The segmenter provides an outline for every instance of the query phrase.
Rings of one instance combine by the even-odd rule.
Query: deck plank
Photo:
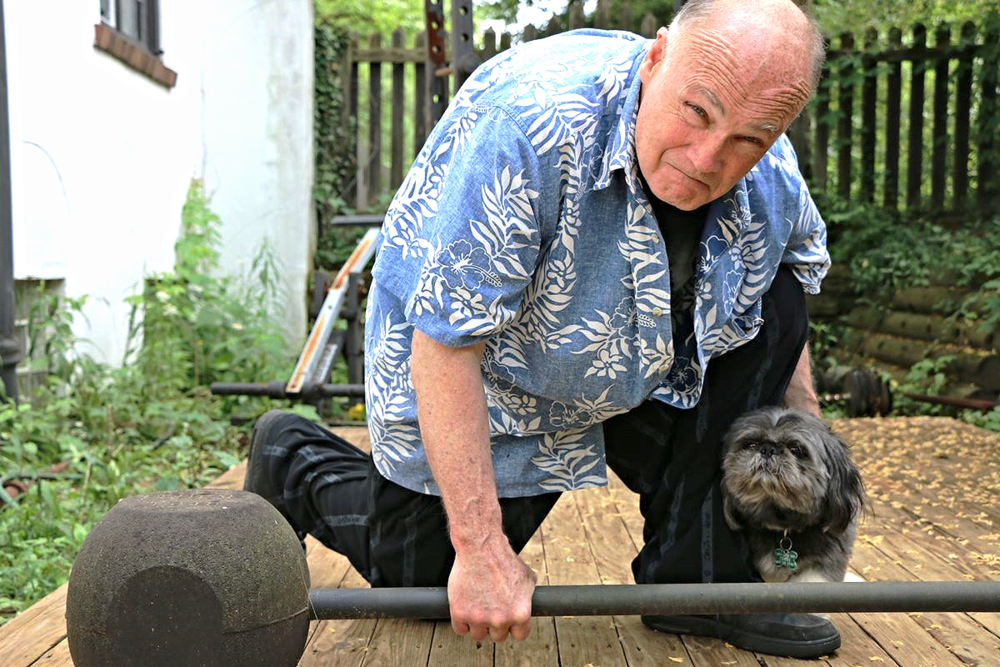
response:
[[[550,528],[543,533],[546,562],[550,584],[557,585],[580,584],[598,584],[600,580],[581,521],[577,506],[572,493],[561,496],[545,522]],[[588,617],[556,617],[556,631],[560,665],[569,666],[599,665],[603,667],[625,667],[626,661],[613,619],[608,616],[592,616]]]
[[[603,488],[574,494],[598,572],[601,584],[629,584],[633,582],[630,564],[638,552],[631,538],[624,520],[624,514],[638,512],[634,494],[626,491],[631,497],[631,502],[622,497],[620,509],[618,497],[609,489]],[[638,616],[616,616],[614,619],[629,667],[652,667],[666,665],[692,665],[690,657],[681,639],[676,635],[654,632],[644,626]]]
[[[558,652],[555,623],[555,619],[550,617],[533,617],[531,625],[531,631],[528,638],[522,642],[506,641],[495,646],[494,658],[496,667],[547,667],[558,664]],[[537,585],[549,585],[545,559],[543,534],[549,524],[544,523],[529,541],[520,554],[523,561],[537,574]]]
[[[67,585],[64,584],[0,628],[0,664],[4,667],[27,667],[35,662],[39,657],[64,640],[66,636],[65,607]]]

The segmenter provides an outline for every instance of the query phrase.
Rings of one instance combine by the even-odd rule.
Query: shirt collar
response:
[[[644,49],[639,52],[633,65],[630,86],[619,107],[619,114],[608,149],[604,156],[599,175],[594,185],[595,190],[605,189],[610,184],[613,171],[620,169],[624,169],[630,192],[640,187],[636,177],[635,132],[641,85],[641,79],[638,72],[648,49]]]

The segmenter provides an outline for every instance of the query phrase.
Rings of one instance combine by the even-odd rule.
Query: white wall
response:
[[[192,177],[204,178],[214,209],[224,221],[222,263],[227,272],[243,274],[258,245],[268,241],[280,261],[285,298],[277,315],[296,348],[305,336],[305,288],[312,244],[312,4],[310,0],[176,0],[161,3],[161,41],[164,64],[178,73],[177,86],[169,90],[94,47],[94,25],[100,21],[99,0],[6,0],[14,201],[15,278],[65,278],[67,294],[92,296],[77,333],[89,341],[87,351],[109,362],[120,362],[127,332],[125,297],[138,291],[145,273],[170,269],[186,191]]]

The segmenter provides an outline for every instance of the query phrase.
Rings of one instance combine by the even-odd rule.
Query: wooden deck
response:
[[[834,426],[854,447],[874,503],[864,524],[852,564],[854,572],[867,580],[1000,580],[1000,436],[939,417],[877,420],[844,420]],[[667,635],[646,630],[637,617],[534,618],[532,635],[526,642],[479,643],[454,635],[448,623],[389,620],[324,621],[313,625],[301,666],[426,667],[636,667],[680,665],[755,667],[785,667],[814,663],[750,654],[715,640]],[[629,564],[640,542],[641,524],[634,496],[615,480],[609,488],[564,495],[523,554],[543,584],[631,583]],[[843,635],[843,648],[823,661],[838,667],[868,665],[909,667],[979,665],[1000,665],[1000,614],[839,614],[832,617]],[[72,666],[65,637],[65,585],[0,629],[0,667]],[[308,551],[313,587],[358,587],[367,585],[344,559],[310,540]],[[243,472],[241,466],[220,478],[218,486],[239,487]],[[364,429],[339,431],[361,445],[368,439]]]

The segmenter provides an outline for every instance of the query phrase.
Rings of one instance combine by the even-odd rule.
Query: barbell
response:
[[[305,650],[310,620],[345,618],[447,618],[450,612],[445,588],[310,589],[306,554],[294,532],[277,510],[259,496],[245,491],[199,490],[158,493],[123,499],[92,529],[78,554],[69,580],[66,614],[69,649],[76,667],[238,666],[293,667]],[[1000,611],[1000,582],[962,582],[918,583],[754,584],[696,584],[541,586],[534,591],[532,611],[533,616],[654,615],[790,612]]]

